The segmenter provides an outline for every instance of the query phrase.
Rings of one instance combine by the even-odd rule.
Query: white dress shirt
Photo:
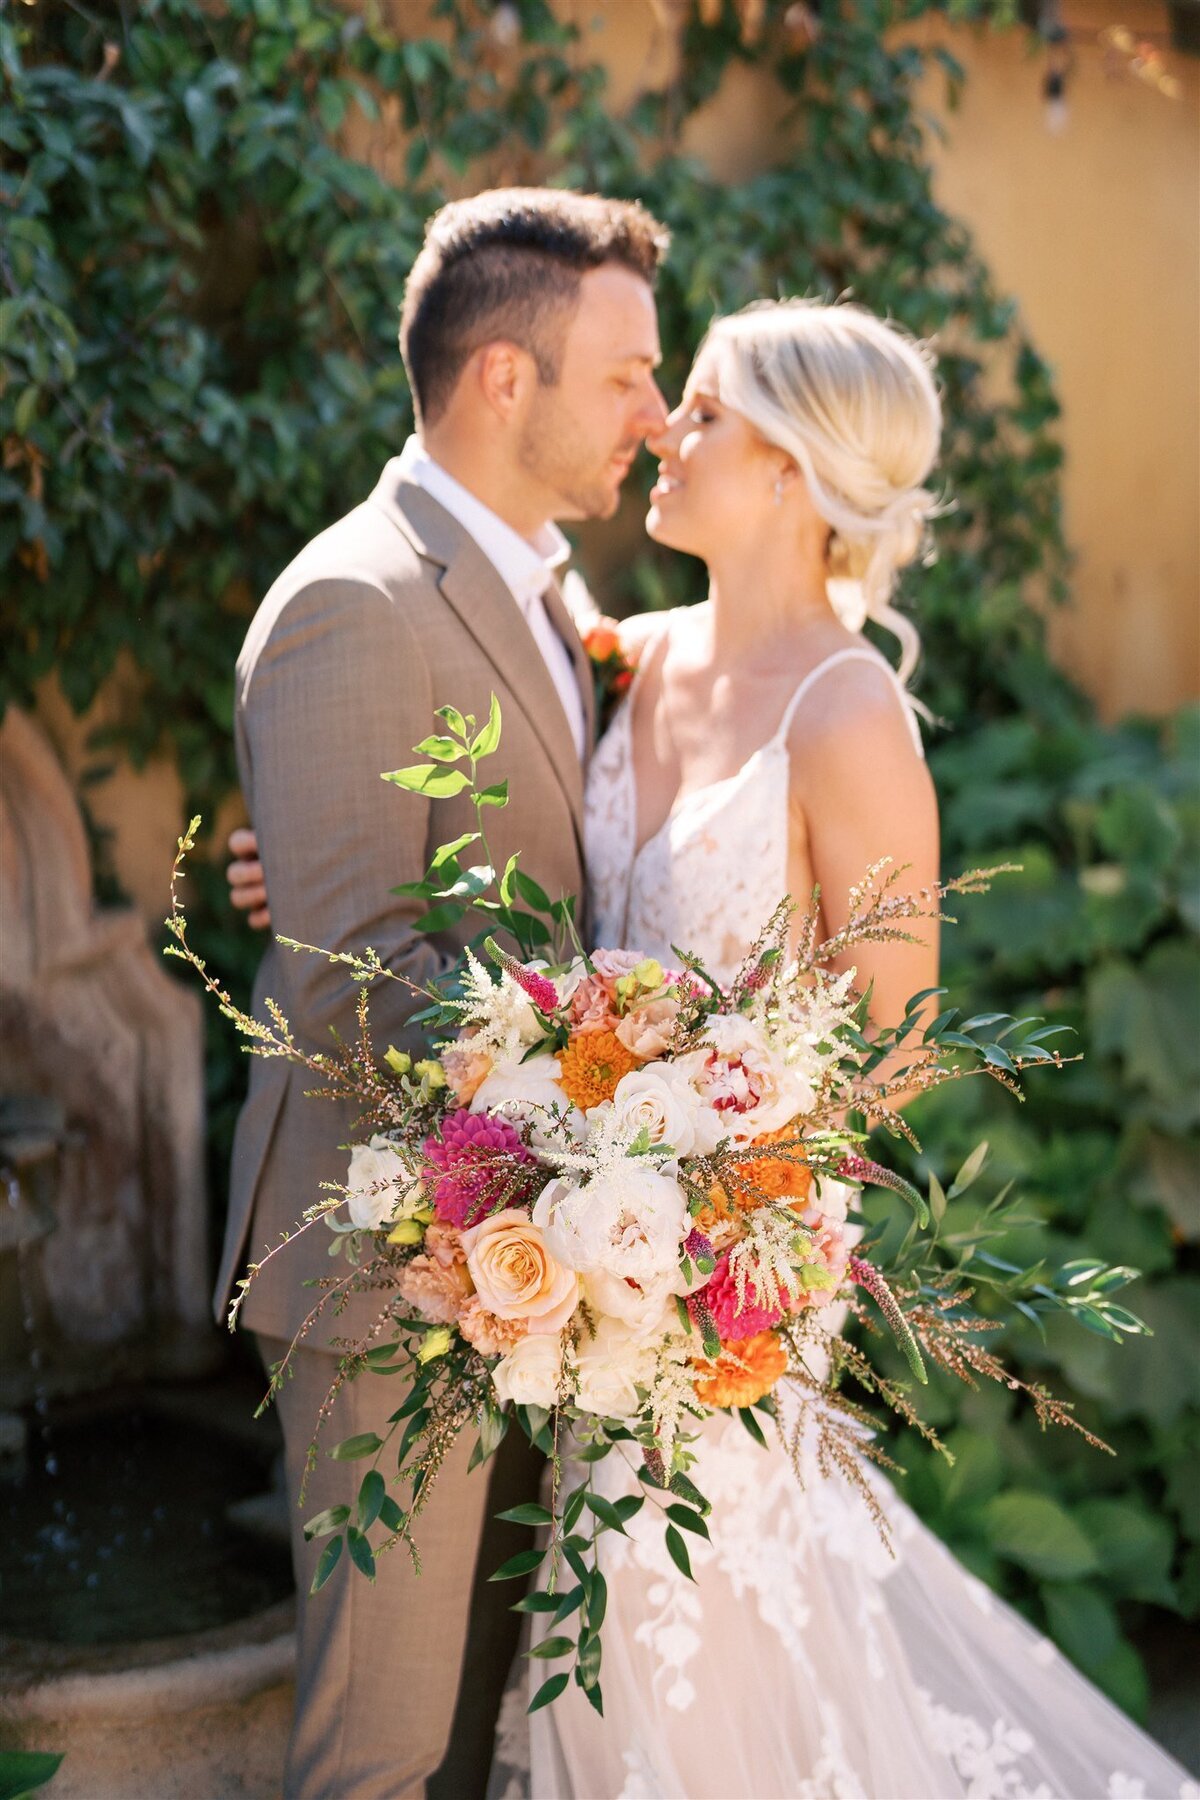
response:
[[[584,758],[586,741],[585,715],[571,654],[550,621],[542,596],[570,555],[570,546],[561,531],[549,521],[534,541],[523,537],[437,463],[414,434],[407,440],[399,459],[401,472],[431,495],[465,529],[495,568],[514,598],[527,623],[548,670],[567,717],[580,759]]]

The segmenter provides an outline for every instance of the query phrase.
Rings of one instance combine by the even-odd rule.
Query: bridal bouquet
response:
[[[1063,1307],[1109,1336],[1141,1328],[1111,1297],[1134,1272],[1084,1265],[1016,1271],[987,1250],[1015,1221],[1003,1195],[966,1232],[945,1230],[947,1205],[978,1176],[984,1153],[973,1155],[948,1195],[935,1185],[928,1201],[902,1177],[864,1156],[848,1115],[912,1136],[893,1105],[898,1097],[981,1071],[1012,1087],[1025,1065],[1059,1061],[1039,1021],[944,1012],[922,1025],[932,994],[916,995],[899,1027],[866,1036],[866,997],[828,966],[856,942],[896,938],[951,893],[980,891],[986,871],[913,897],[897,890],[898,872],[880,864],[852,894],[848,925],[822,943],[816,901],[794,931],[794,907],[783,901],[726,986],[682,946],[671,967],[629,945],[583,952],[569,899],[551,901],[513,860],[498,874],[487,855],[483,816],[505,794],[479,785],[478,768],[500,741],[499,707],[483,725],[443,708],[446,731],[417,747],[430,759],[387,779],[427,794],[471,791],[481,829],[438,850],[424,879],[408,886],[433,930],[477,911],[485,928],[443,981],[423,993],[433,1055],[374,1054],[368,1031],[368,987],[390,975],[370,952],[341,956],[360,982],[359,1042],[322,1055],[304,1052],[276,1007],[268,1024],[238,1013],[191,950],[177,903],[169,922],[176,943],[262,1054],[289,1056],[309,1068],[325,1093],[358,1101],[364,1125],[343,1185],[306,1215],[305,1230],[323,1219],[348,1270],[325,1281],[310,1321],[363,1288],[379,1298],[378,1320],[364,1338],[344,1344],[336,1386],[365,1370],[399,1374],[405,1390],[384,1438],[371,1432],[335,1446],[335,1459],[370,1462],[353,1499],[307,1522],[309,1536],[326,1536],[314,1588],[346,1557],[370,1577],[380,1548],[402,1540],[416,1556],[415,1527],[444,1457],[464,1429],[477,1433],[473,1464],[489,1458],[514,1420],[551,1458],[550,1505],[522,1505],[503,1517],[544,1528],[544,1547],[517,1553],[492,1579],[543,1574],[519,1609],[554,1615],[532,1656],[572,1660],[574,1678],[598,1710],[605,1587],[595,1543],[648,1503],[659,1506],[671,1558],[690,1577],[685,1532],[706,1536],[709,1504],[690,1476],[696,1430],[713,1410],[737,1411],[755,1438],[776,1427],[775,1387],[788,1380],[816,1437],[819,1470],[853,1479],[887,1532],[863,1458],[893,1466],[849,1380],[930,1436],[902,1383],[842,1332],[843,1302],[868,1331],[887,1328],[920,1383],[930,1360],[964,1378],[1014,1381],[985,1344],[1001,1300],[1032,1316]],[[908,1226],[856,1235],[864,1187],[890,1188],[908,1209]],[[615,1451],[636,1459],[643,1491],[611,1501],[593,1489],[594,1464]],[[1028,1387],[1040,1420],[1081,1428],[1061,1401]],[[538,1688],[534,1708],[562,1693],[572,1672],[561,1668]],[[563,1492],[565,1435],[582,1478]],[[993,1299],[986,1319],[971,1304],[981,1285]],[[478,842],[486,860],[466,867],[462,855]]]

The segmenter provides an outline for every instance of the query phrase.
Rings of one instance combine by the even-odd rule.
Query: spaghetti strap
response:
[[[866,646],[853,646],[837,651],[818,664],[804,678],[790,700],[775,735],[775,742],[783,740],[789,731],[801,701],[820,678],[836,666],[852,660],[868,661],[883,671],[891,682],[903,707],[916,750],[924,759],[924,749],[916,719],[914,704],[895,672],[879,652]]]

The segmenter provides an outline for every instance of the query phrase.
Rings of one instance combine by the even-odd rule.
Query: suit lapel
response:
[[[400,474],[393,460],[385,469],[373,497],[419,552],[442,567],[438,582],[442,595],[500,675],[529,722],[568,801],[582,855],[583,815],[583,774],[571,729],[548,668],[515,598],[470,534],[426,491]],[[588,685],[582,688],[590,730],[587,657],[568,618],[567,644],[579,675],[581,658]],[[454,703],[453,694],[439,698],[439,704]]]

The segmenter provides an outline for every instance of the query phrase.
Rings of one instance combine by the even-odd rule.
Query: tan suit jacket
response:
[[[553,898],[576,892],[582,904],[582,772],[564,709],[521,610],[468,532],[392,461],[369,499],[310,543],[275,582],[253,621],[237,665],[235,728],[243,789],[260,844],[275,932],[333,950],[375,949],[388,967],[427,980],[479,928],[477,919],[434,939],[414,933],[415,904],[388,891],[422,874],[436,845],[475,828],[475,813],[464,797],[430,802],[381,781],[381,772],[414,762],[413,746],[439,726],[434,709],[449,703],[484,720],[494,691],[504,715],[501,749],[484,768],[487,783],[509,777],[510,805],[486,813],[489,844],[500,867],[519,848],[523,866]],[[322,1196],[321,1181],[344,1182],[354,1111],[304,1096],[311,1079],[291,1065],[255,1056],[233,1152],[229,1216],[215,1299],[218,1318],[246,1261],[256,1260]],[[352,1035],[356,990],[343,967],[271,943],[255,984],[255,1012],[273,996],[306,1046],[329,1049],[331,1027]],[[318,1296],[303,1281],[346,1270],[329,1257],[330,1232],[318,1222],[252,1281],[241,1319],[257,1332],[290,1339]],[[405,1024],[419,1004],[399,983],[383,982],[372,992],[371,1021],[375,1047],[423,1048]],[[377,1298],[363,1294],[310,1340],[314,1345],[367,1328],[380,1310]],[[583,694],[590,741],[593,699],[585,652],[558,608]]]

